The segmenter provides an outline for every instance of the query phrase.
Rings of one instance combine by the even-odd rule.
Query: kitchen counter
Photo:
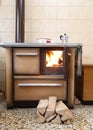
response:
[[[0,47],[6,47],[4,48],[11,47],[70,47],[75,48],[76,47],[77,48],[82,46],[82,44],[78,43],[69,43],[65,44],[59,43],[0,43]]]

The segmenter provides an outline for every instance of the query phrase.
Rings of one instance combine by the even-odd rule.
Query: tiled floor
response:
[[[26,109],[19,108],[7,109],[6,105],[6,101],[0,101],[0,130],[93,130],[93,105],[89,106],[85,105],[75,105],[73,110],[72,108],[71,111],[73,111],[74,116],[72,120],[72,123],[70,125],[60,124],[54,124],[48,123],[38,124],[36,120],[36,109],[34,108],[35,109],[29,108],[24,108]]]

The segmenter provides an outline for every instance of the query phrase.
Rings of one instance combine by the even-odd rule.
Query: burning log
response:
[[[61,124],[62,123],[67,124],[71,124],[71,119],[73,118],[73,114],[67,106],[61,101],[57,101],[57,97],[53,96],[50,96],[48,100],[47,99],[41,100],[40,100],[38,105],[37,108],[37,122],[40,123],[49,122],[57,124]]]

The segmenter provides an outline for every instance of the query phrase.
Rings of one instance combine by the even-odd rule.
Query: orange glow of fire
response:
[[[61,51],[47,51],[46,54],[46,67],[62,67],[63,65],[63,52]]]

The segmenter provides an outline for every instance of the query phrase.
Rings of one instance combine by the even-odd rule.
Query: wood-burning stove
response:
[[[54,43],[48,44],[44,44],[30,43],[19,43],[7,44],[5,43],[0,46],[5,47],[6,47],[6,87],[7,107],[9,108],[23,103],[24,107],[28,101],[30,105],[35,106],[30,102],[37,101],[40,99],[48,98],[50,96],[57,96],[58,100],[62,100],[66,101],[67,105],[71,107],[73,107],[74,102],[75,82],[75,63],[76,58],[75,53],[77,47],[81,50],[83,49],[82,48],[80,44],[64,44],[66,45],[58,44],[52,44]],[[54,55],[54,52],[60,53],[59,59],[58,57],[57,60],[57,65],[55,62],[52,68],[50,62],[48,65],[47,54],[51,57],[50,54]],[[79,71],[78,69],[77,73],[79,76],[81,73],[80,68],[81,64],[81,60],[80,55],[82,51],[77,51],[79,52],[79,57],[76,59],[79,59],[78,65]]]

